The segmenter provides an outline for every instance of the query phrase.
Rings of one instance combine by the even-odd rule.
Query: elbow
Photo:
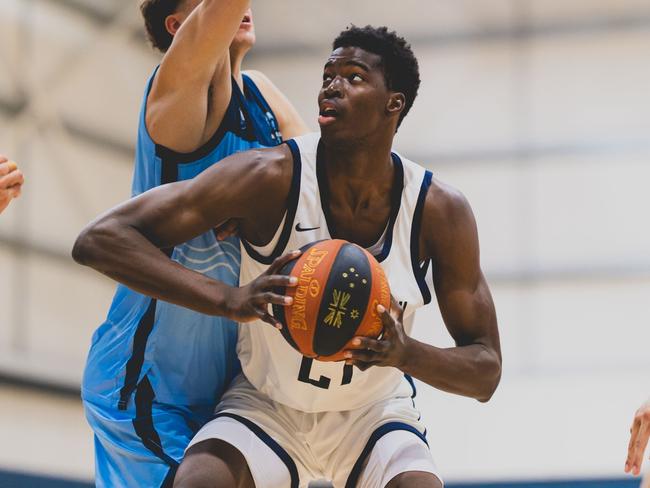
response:
[[[110,226],[103,219],[90,224],[84,228],[75,241],[72,249],[71,256],[76,263],[86,266],[94,267],[100,257],[99,252],[104,245],[102,243],[110,232]]]
[[[73,260],[77,263],[83,265],[88,265],[90,258],[92,247],[91,243],[92,239],[92,229],[87,227],[80,234],[75,241],[71,254]]]
[[[483,375],[482,387],[480,393],[476,398],[479,402],[484,403],[488,402],[492,397],[496,391],[501,379],[502,369],[501,358],[496,352],[492,352],[490,358],[482,365]]]

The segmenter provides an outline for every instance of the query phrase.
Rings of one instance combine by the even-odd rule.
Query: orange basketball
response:
[[[283,324],[282,333],[286,340],[303,355],[323,361],[338,361],[344,359],[342,352],[354,336],[378,337],[382,330],[382,322],[376,310],[378,303],[388,309],[390,305],[390,291],[388,281],[382,268],[375,258],[363,248],[343,240],[325,240],[312,243],[303,248],[300,257],[287,264],[279,273],[297,277],[297,286],[279,290],[281,294],[293,297],[293,305],[273,307],[275,317]]]

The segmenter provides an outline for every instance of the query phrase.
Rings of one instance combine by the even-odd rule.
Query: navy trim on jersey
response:
[[[417,204],[413,216],[413,220],[411,230],[411,259],[413,272],[423,297],[425,305],[431,302],[431,293],[426,282],[426,274],[431,260],[427,260],[422,267],[419,262],[420,257],[419,250],[419,246],[420,234],[424,204],[427,193],[432,181],[432,173],[426,170],[418,197]]]
[[[291,185],[289,193],[284,225],[278,242],[271,254],[268,256],[264,256],[255,250],[246,240],[242,238],[241,242],[249,256],[256,261],[262,264],[271,265],[275,259],[284,253],[290,237],[299,199],[301,182],[301,171],[302,165],[300,152],[296,143],[294,140],[284,141],[290,149],[293,157],[293,172]]]
[[[393,184],[391,192],[391,209],[385,241],[380,254],[375,256],[378,262],[381,262],[388,257],[392,244],[394,227],[400,208],[402,195],[404,184],[404,171],[403,164],[400,157],[396,153],[391,153],[393,163],[395,171]],[[317,161],[316,166],[317,178],[322,210],[324,215],[330,236],[334,239],[337,238],[335,225],[329,207],[329,198],[330,192],[327,177],[327,170],[325,161],[324,161],[322,141],[319,140],[317,151]]]
[[[168,473],[160,486],[160,488],[173,488],[176,473],[178,470],[178,466],[174,467],[170,467]]]
[[[255,119],[250,112],[246,97],[233,77],[231,81],[232,87],[231,98],[223,118],[217,130],[203,146],[189,153],[179,153],[159,144],[155,145],[156,155],[163,161],[163,172],[165,165],[177,165],[197,161],[209,155],[221,142],[226,132],[233,132],[239,137],[250,142],[257,141],[266,146],[274,146],[282,142],[276,118],[268,103],[254,83],[249,77],[243,75],[245,89],[253,96],[254,101],[262,112],[272,114],[270,119],[265,114],[265,119],[274,133],[269,134],[267,130],[255,123]],[[176,181],[177,177],[169,181]],[[273,140],[274,137],[280,140]]]
[[[226,132],[240,126],[240,110],[242,96],[237,95],[241,93],[236,82],[233,77],[232,82],[232,93],[231,98],[223,118],[219,126],[215,132],[206,143],[194,151],[187,153],[180,153],[159,144],[155,145],[156,155],[163,161],[163,172],[165,164],[176,166],[175,165],[189,163],[204,158],[217,147],[222,140]],[[254,138],[247,137],[242,138],[252,141]],[[177,177],[168,181],[177,181]],[[242,136],[245,134],[238,134]]]
[[[414,427],[405,423],[399,422],[390,422],[379,427],[373,432],[359,457],[355,463],[346,482],[345,488],[355,488],[358,482],[367,459],[378,441],[385,435],[391,432],[402,430],[410,432],[414,434],[424,442],[428,446],[426,436],[426,432],[423,434]]]
[[[299,474],[295,462],[283,447],[278,443],[258,425],[248,419],[232,413],[225,412],[213,415],[213,420],[222,417],[227,417],[235,420],[241,423],[250,430],[276,454],[285,465],[289,472],[291,480],[291,488],[299,488]],[[264,462],[263,460],[259,460],[260,462]]]
[[[416,386],[413,379],[410,375],[406,374],[404,374],[405,379],[407,380],[411,387],[413,392],[411,396],[411,398],[415,398],[417,394]]]
[[[276,145],[282,143],[282,136],[277,118],[274,112],[253,80],[247,74],[242,74],[244,85],[244,95],[250,95],[256,102],[258,106],[264,110],[268,123],[274,131],[273,137]]]
[[[134,336],[131,357],[127,360],[124,384],[120,391],[120,398],[118,405],[118,410],[126,410],[130,396],[138,383],[144,362],[144,358],[148,339],[153,329],[157,304],[157,299],[150,299],[150,303],[145,313],[138,324]],[[161,184],[171,183],[177,181],[178,177],[178,168],[177,164],[163,159],[161,171]],[[162,249],[166,255],[171,258],[174,248]]]
[[[150,303],[138,324],[133,339],[132,353],[126,365],[124,384],[120,391],[120,398],[118,404],[118,410],[126,410],[130,396],[136,388],[144,361],[147,340],[153,329],[157,300],[150,298]]]
[[[176,460],[164,452],[160,438],[153,423],[152,410],[152,406],[154,395],[153,389],[146,375],[136,389],[135,398],[135,404],[136,410],[135,417],[132,422],[135,432],[142,442],[144,446],[165,463],[175,470],[178,468],[179,464]],[[165,479],[165,481],[170,477],[169,473]]]

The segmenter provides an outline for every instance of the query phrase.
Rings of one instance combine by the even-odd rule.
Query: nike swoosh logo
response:
[[[299,225],[301,224],[299,222],[297,225],[296,223],[295,230],[298,232],[303,232],[308,231],[315,230],[320,228],[320,226],[317,227],[303,228]]]

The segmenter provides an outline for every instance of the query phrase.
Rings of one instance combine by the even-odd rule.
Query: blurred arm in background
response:
[[[24,177],[22,173],[15,162],[9,160],[4,156],[0,155],[0,213],[2,213],[9,204],[11,200],[20,196],[22,190],[22,186],[24,182]]]
[[[636,475],[640,474],[644,453],[650,437],[650,399],[639,408],[635,414],[633,422],[630,430],[631,434],[628,449],[628,454],[625,466],[625,472]],[[647,478],[642,487],[648,487],[648,481]]]

